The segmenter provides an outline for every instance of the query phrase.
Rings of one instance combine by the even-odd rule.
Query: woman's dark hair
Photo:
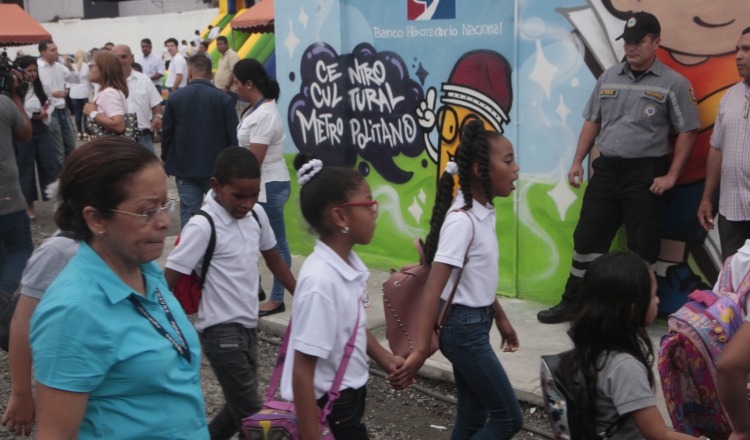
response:
[[[249,58],[241,60],[234,65],[233,72],[234,76],[243,84],[250,80],[256,88],[257,86],[265,98],[276,100],[279,98],[280,90],[279,83],[269,76],[261,63],[255,59]]]
[[[646,368],[650,385],[654,387],[654,378],[652,370],[654,355],[651,341],[646,331],[646,320],[651,301],[651,282],[647,263],[631,251],[616,251],[604,255],[593,261],[586,272],[580,286],[576,315],[568,333],[575,346],[573,353],[574,363],[586,376],[590,388],[595,389],[597,374],[604,366],[602,357],[609,354],[626,353],[640,361]]]
[[[456,153],[455,160],[458,167],[458,178],[464,201],[463,209],[468,210],[472,208],[473,202],[473,196],[471,188],[472,172],[472,167],[475,162],[479,164],[480,177],[487,200],[492,204],[493,197],[489,172],[489,140],[503,138],[502,134],[493,131],[489,132],[484,128],[484,123],[478,120],[474,120],[465,125]],[[428,263],[432,263],[436,252],[442,226],[446,215],[453,201],[453,190],[455,185],[454,176],[444,171],[438,182],[436,196],[430,223],[430,230],[425,241],[424,251]]]
[[[220,153],[216,160],[213,175],[222,186],[228,184],[233,179],[253,179],[260,178],[260,165],[255,155],[247,149],[235,146],[226,148]]]
[[[82,213],[83,209],[88,206],[96,208],[102,217],[107,218],[114,214],[110,210],[115,208],[128,197],[127,188],[134,175],[151,165],[159,165],[160,161],[155,155],[135,142],[118,136],[109,136],[95,139],[74,150],[66,160],[60,174],[58,194],[61,203],[54,215],[55,222],[61,230],[73,232],[77,239],[89,240],[93,233],[88,227]]]
[[[42,106],[48,101],[48,97],[44,91],[42,83],[38,74],[37,73],[37,77],[33,83],[33,89],[35,94],[39,100]],[[30,65],[37,65],[37,58],[32,56],[23,56],[16,59],[18,66],[24,69]]]
[[[302,215],[308,223],[321,237],[329,232],[325,225],[325,213],[332,207],[347,203],[352,194],[356,192],[364,181],[364,177],[357,171],[349,168],[339,167],[325,167],[318,172],[305,184],[300,189],[300,203]],[[294,167],[297,171],[316,157],[312,154],[298,153],[293,162]]]

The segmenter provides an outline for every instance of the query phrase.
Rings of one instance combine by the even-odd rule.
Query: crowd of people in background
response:
[[[137,60],[130,46],[108,42],[99,49],[62,56],[51,39],[39,43],[39,57],[19,55],[17,76],[31,84],[25,94],[0,95],[0,239],[6,255],[0,263],[0,320],[13,308],[9,345],[12,394],[1,423],[14,433],[29,435],[36,425],[36,438],[100,438],[229,439],[242,430],[242,422],[264,406],[258,388],[258,319],[285,311],[284,291],[294,294],[294,320],[280,377],[282,398],[295,402],[302,439],[322,439],[318,411],[337,397],[327,416],[335,439],[368,439],[363,419],[370,358],[381,366],[392,389],[407,389],[430,354],[436,318],[443,309],[449,310],[439,335],[439,348],[452,365],[458,405],[452,439],[511,439],[522,427],[523,415],[507,375],[488,339],[494,325],[502,337],[501,349],[512,353],[519,348],[519,336],[497,298],[499,255],[494,200],[511,196],[520,172],[511,140],[473,120],[461,127],[460,146],[440,178],[423,254],[430,265],[412,354],[398,357],[382,347],[367,328],[369,271],[353,249],[373,241],[379,205],[363,175],[352,168],[328,167],[316,157],[301,153],[294,158],[302,215],[317,236],[315,249],[294,278],[284,220],[292,179],[283,156],[284,120],[278,106],[280,86],[256,59],[240,59],[216,26],[206,36],[165,40],[162,56],[154,54],[152,40],[143,37]],[[602,153],[588,187],[576,233],[573,268],[560,304],[537,315],[541,323],[573,322],[570,331],[576,363],[594,384],[597,429],[618,425],[614,438],[690,438],[668,429],[655,405],[652,343],[646,331],[657,315],[656,280],[648,265],[656,256],[663,193],[674,185],[700,121],[688,80],[657,61],[660,25],[652,14],[635,13],[623,32],[627,59],[604,73],[608,86],[620,90],[623,111],[629,93],[641,95],[645,87],[663,87],[675,97],[658,103],[665,118],[648,133],[637,131],[612,108],[616,95],[599,83],[590,98],[569,184],[577,188],[583,176],[582,162],[596,142]],[[746,132],[750,65],[750,31],[747,27],[737,45],[737,64],[742,80],[721,103],[712,146],[717,149],[709,176],[727,192],[720,159],[738,156],[737,126]],[[729,409],[735,439],[750,440],[750,411],[746,394],[750,324],[745,323],[719,365],[719,390]],[[201,267],[210,258],[195,319],[190,321],[170,291]],[[202,354],[207,358],[224,394],[225,405],[207,422],[199,375]],[[30,226],[40,196],[55,203],[53,218],[59,230],[34,251]],[[161,256],[176,201],[168,197],[168,176],[175,177],[182,234],[163,271],[154,261]],[[607,252],[613,236],[623,221],[636,251]],[[617,129],[644,137],[631,151],[607,142]],[[275,278],[267,302],[258,267],[260,255]],[[667,133],[672,126],[679,132],[675,160],[668,162]],[[713,219],[705,207],[698,213],[708,230]],[[207,51],[213,40],[220,55],[215,61]],[[337,376],[343,358],[347,369]],[[32,394],[32,366],[36,383]]]

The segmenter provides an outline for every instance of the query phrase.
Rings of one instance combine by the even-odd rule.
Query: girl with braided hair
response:
[[[449,314],[440,334],[440,351],[452,362],[457,392],[457,417],[451,439],[510,439],[522,428],[522,413],[506,374],[489,341],[489,333],[493,320],[501,334],[503,351],[516,351],[519,345],[517,336],[496,297],[499,254],[495,229],[496,217],[492,200],[496,197],[507,197],[514,191],[519,168],[515,161],[512,143],[499,133],[486,131],[481,121],[473,121],[465,125],[454,163],[450,162],[439,182],[428,235],[424,249],[427,260],[432,266],[425,288],[417,345],[402,367],[389,377],[393,386],[407,386],[427,358],[432,334],[439,313],[456,283],[459,271],[463,269]],[[453,198],[454,174],[458,174],[460,189]]]

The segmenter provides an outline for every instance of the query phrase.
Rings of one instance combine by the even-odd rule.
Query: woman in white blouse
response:
[[[263,66],[256,59],[243,59],[236,63],[233,70],[238,96],[243,100],[251,104],[242,115],[237,134],[240,147],[250,148],[261,164],[261,188],[258,202],[267,214],[277,242],[276,249],[288,266],[291,266],[291,256],[285,230],[284,207],[290,196],[290,176],[283,154],[284,129],[281,116],[276,102],[280,94],[279,84],[269,76]],[[260,306],[260,317],[285,311],[285,307],[283,302],[284,288],[278,280],[274,279],[272,291],[268,302]]]
[[[57,179],[59,171],[59,163],[53,138],[47,126],[49,124],[54,107],[49,105],[48,97],[38,76],[38,67],[35,57],[24,56],[17,59],[17,63],[25,72],[31,84],[24,100],[24,108],[32,123],[32,138],[26,142],[15,142],[16,158],[19,174],[20,185],[27,204],[27,212],[32,221],[36,216],[34,202],[39,198],[36,182],[36,173],[38,169],[39,182],[42,192],[42,198],[45,202],[48,198],[44,191],[48,185]]]
[[[83,110],[84,106],[88,103],[89,96],[91,91],[91,84],[89,80],[89,70],[86,53],[80,50],[75,53],[75,61],[73,65],[80,79],[79,83],[71,85],[69,95],[74,104],[76,126],[78,135],[77,136],[78,140],[86,140]]]

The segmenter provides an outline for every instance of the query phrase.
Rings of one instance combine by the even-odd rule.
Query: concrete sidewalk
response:
[[[513,353],[505,353],[500,350],[501,337],[494,327],[491,333],[491,342],[510,380],[518,399],[537,405],[543,405],[542,396],[539,380],[540,356],[547,354],[555,354],[573,347],[566,333],[569,324],[547,325],[539,323],[536,318],[536,313],[549,307],[539,303],[518,299],[501,297],[500,302],[516,331],[520,342],[520,349]],[[389,347],[385,335],[385,319],[381,288],[382,284],[388,277],[389,273],[372,270],[368,284],[368,290],[372,299],[372,305],[367,311],[368,327],[384,347]],[[259,328],[263,331],[282,337],[290,320],[292,309],[292,298],[287,292],[285,299],[286,311],[260,320]],[[438,350],[425,364],[420,372],[423,376],[454,382],[451,364]],[[657,405],[668,427],[672,427],[666,408],[660,385],[656,384]],[[654,344],[654,350],[658,350],[660,339],[667,332],[666,328],[652,326],[648,331]],[[261,274],[266,292],[270,291],[272,276],[261,260]],[[173,248],[175,237],[169,237],[163,255],[157,262],[163,267],[169,254]],[[296,277],[305,257],[293,256],[292,271]],[[658,371],[654,365],[654,374],[658,379]]]

